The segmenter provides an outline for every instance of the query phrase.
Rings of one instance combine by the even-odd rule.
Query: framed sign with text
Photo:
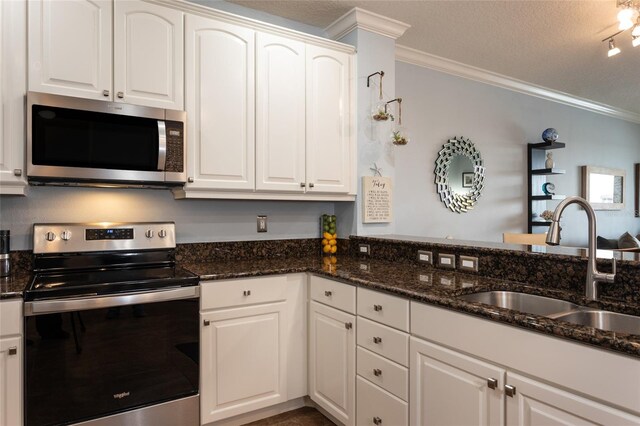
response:
[[[393,191],[391,178],[387,177],[378,177],[364,176],[362,183],[363,205],[363,223],[387,223],[392,221],[392,197]]]

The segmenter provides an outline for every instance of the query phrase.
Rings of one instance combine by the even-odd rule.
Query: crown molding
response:
[[[628,111],[544,87],[455,61],[401,45],[396,45],[396,61],[408,63],[487,84],[570,106],[635,123],[640,123],[640,114]]]
[[[324,30],[328,37],[335,40],[338,40],[356,28],[361,29],[395,39],[403,35],[410,25],[357,7],[355,7],[343,15],[328,26]]]

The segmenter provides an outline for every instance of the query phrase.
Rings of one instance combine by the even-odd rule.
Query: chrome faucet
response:
[[[590,301],[598,301],[598,282],[607,283],[614,283],[616,272],[616,261],[613,257],[613,268],[612,273],[603,273],[598,271],[596,261],[596,217],[595,212],[589,203],[584,199],[576,196],[572,196],[565,199],[559,203],[554,212],[546,239],[546,244],[555,246],[559,245],[561,237],[560,233],[561,229],[559,222],[564,209],[571,204],[578,204],[583,207],[588,217],[589,234],[588,239],[588,265],[586,281],[586,298]]]

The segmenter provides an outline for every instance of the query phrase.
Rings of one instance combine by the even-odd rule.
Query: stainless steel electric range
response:
[[[98,223],[94,224],[34,224],[34,278],[25,292],[25,422],[27,426],[72,424],[111,425],[199,425],[199,281],[199,277],[175,265],[175,225],[171,223]]]

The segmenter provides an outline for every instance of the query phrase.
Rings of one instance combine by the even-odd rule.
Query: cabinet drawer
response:
[[[363,377],[381,387],[405,401],[408,401],[408,369],[371,352],[361,347],[357,347],[357,374]]]
[[[12,300],[0,301],[0,336],[7,336],[11,335],[22,334],[22,327],[23,315],[22,311],[23,303],[23,298],[17,298]]]
[[[365,380],[357,376],[356,392],[357,396],[357,416],[356,414],[357,425],[376,426],[374,425],[389,426],[397,426],[408,425],[408,404],[389,393]]]
[[[357,344],[404,366],[408,366],[408,351],[409,335],[405,333],[366,319],[361,317],[357,317],[357,325],[358,329],[357,338]]]
[[[275,275],[273,276],[232,280],[210,281],[201,283],[201,310],[215,309],[228,307],[257,304],[271,302],[286,300],[286,276],[282,275]]]
[[[409,333],[409,301],[404,299],[379,292],[361,288],[357,289],[357,314],[362,316]]]
[[[350,313],[355,315],[356,309],[356,287],[354,286],[312,275],[310,279],[310,298],[316,301]]]

